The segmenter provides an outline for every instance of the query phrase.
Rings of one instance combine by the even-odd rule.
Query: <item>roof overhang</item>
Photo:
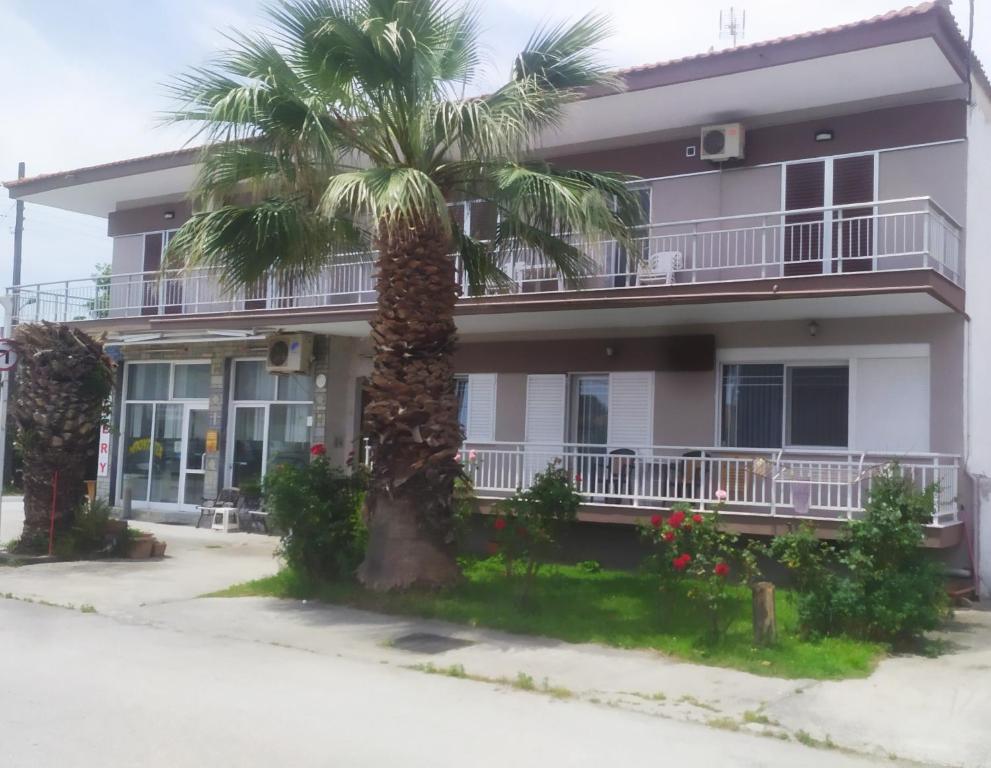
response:
[[[851,105],[890,106],[964,96],[969,74],[987,89],[987,77],[969,50],[949,11],[942,2],[932,2],[853,24],[622,71],[625,91],[618,93],[589,92],[586,98],[570,106],[561,126],[542,137],[539,146],[541,155],[644,142],[677,131],[687,134],[703,124],[742,120],[753,125],[801,121],[828,108],[832,112],[850,111]],[[184,197],[192,187],[198,168],[199,149],[186,150],[5,183],[14,199],[100,216],[123,208]]]
[[[965,80],[934,38],[927,37],[860,50],[835,53],[813,58],[713,76],[700,80],[687,80],[583,100],[570,106],[567,118],[557,130],[544,136],[540,146],[543,152],[579,151],[631,142],[629,137],[637,137],[639,143],[696,129],[700,125],[739,121],[751,127],[802,121],[826,112],[845,111],[843,105],[869,106],[867,110],[913,103],[920,101],[962,97]]]

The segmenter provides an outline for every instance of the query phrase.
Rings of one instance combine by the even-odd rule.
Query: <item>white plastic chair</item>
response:
[[[650,254],[646,262],[640,265],[638,269],[638,285],[674,284],[675,279],[675,273],[684,268],[684,261],[681,251],[662,251]]]

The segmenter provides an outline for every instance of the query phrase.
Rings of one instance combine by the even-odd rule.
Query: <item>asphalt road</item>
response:
[[[886,764],[763,737],[652,717],[583,701],[558,701],[546,695],[414,671],[399,666],[327,656],[272,644],[219,637],[63,608],[0,598],[0,764],[6,768],[239,766],[349,767],[356,766],[568,766],[791,766],[839,768]]]

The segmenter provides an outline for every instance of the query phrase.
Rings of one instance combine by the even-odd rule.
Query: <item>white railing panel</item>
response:
[[[957,497],[960,468],[958,456],[939,454],[917,454],[898,456],[845,453],[822,454],[758,450],[650,446],[632,447],[620,453],[605,446],[510,443],[465,444],[465,467],[480,496],[503,497],[532,484],[535,475],[553,461],[574,476],[577,488],[587,503],[666,509],[679,502],[700,509],[711,509],[719,500],[719,491],[726,494],[726,511],[796,518],[825,519],[852,519],[862,514],[875,476],[894,465],[920,489],[937,485],[932,524],[943,525],[957,521]]]
[[[614,241],[567,236],[567,240],[586,255],[592,269],[577,285],[567,285],[551,262],[536,250],[515,248],[502,254],[499,261],[513,284],[487,292],[537,293],[625,288],[672,283],[714,282],[802,275],[929,268],[962,285],[961,228],[928,197],[839,206],[654,224],[639,227],[631,247],[625,247]],[[365,253],[331,264],[311,279],[286,281],[272,276],[249,288],[226,292],[216,269],[202,268],[116,275],[22,286],[7,293],[16,295],[16,315],[21,322],[91,320],[149,315],[218,313],[369,304],[375,301],[374,253]],[[651,257],[667,266],[663,273],[650,272]]]

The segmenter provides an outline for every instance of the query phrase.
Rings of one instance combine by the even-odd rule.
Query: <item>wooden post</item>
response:
[[[773,645],[776,641],[775,588],[772,582],[762,581],[753,585],[752,590],[753,634],[755,644],[759,646]]]

